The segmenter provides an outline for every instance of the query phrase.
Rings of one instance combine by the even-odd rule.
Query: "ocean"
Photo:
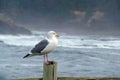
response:
[[[65,33],[61,33],[60,32],[61,36],[58,40],[59,40],[59,44],[55,51],[51,52],[49,55],[49,59],[57,62],[58,64],[58,76],[85,76],[104,77],[120,77],[120,37],[116,37],[112,36],[111,37],[107,36],[108,37],[92,36],[87,36],[73,35],[69,35]],[[27,78],[42,77],[43,75],[43,56],[36,56],[29,58],[23,59],[23,55],[24,57],[34,46],[36,44],[41,40],[44,38],[47,33],[48,32],[33,32],[33,35],[0,35],[0,76],[2,76],[9,79],[20,78]]]

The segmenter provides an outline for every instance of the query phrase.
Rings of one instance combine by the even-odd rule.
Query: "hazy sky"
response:
[[[112,34],[119,35],[120,33],[120,25],[119,20],[120,22],[120,15],[119,17],[120,11],[120,0],[0,0],[0,19],[11,21],[11,22],[21,26],[24,27],[28,28],[32,30],[47,30],[52,29],[56,30],[61,31],[72,33],[89,34]]]

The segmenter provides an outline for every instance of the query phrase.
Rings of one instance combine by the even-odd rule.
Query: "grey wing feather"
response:
[[[31,51],[31,53],[41,53],[42,50],[47,46],[49,42],[47,40],[43,40],[41,41],[37,44],[35,46]]]

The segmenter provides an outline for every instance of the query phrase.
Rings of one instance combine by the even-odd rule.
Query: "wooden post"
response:
[[[48,64],[44,64],[43,79],[44,80],[57,80],[57,63],[53,61],[52,63],[51,61],[51,63],[47,65]]]

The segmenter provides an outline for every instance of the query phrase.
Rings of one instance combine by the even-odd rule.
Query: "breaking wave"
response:
[[[59,39],[59,46],[61,47],[76,48],[100,48],[115,49],[120,49],[120,38],[92,38],[85,36],[72,36],[63,34]],[[37,43],[44,38],[46,37],[44,37],[46,33],[47,32],[34,32],[34,34],[32,35],[0,35],[0,39],[1,43],[3,40],[4,44],[18,46],[33,46]]]

